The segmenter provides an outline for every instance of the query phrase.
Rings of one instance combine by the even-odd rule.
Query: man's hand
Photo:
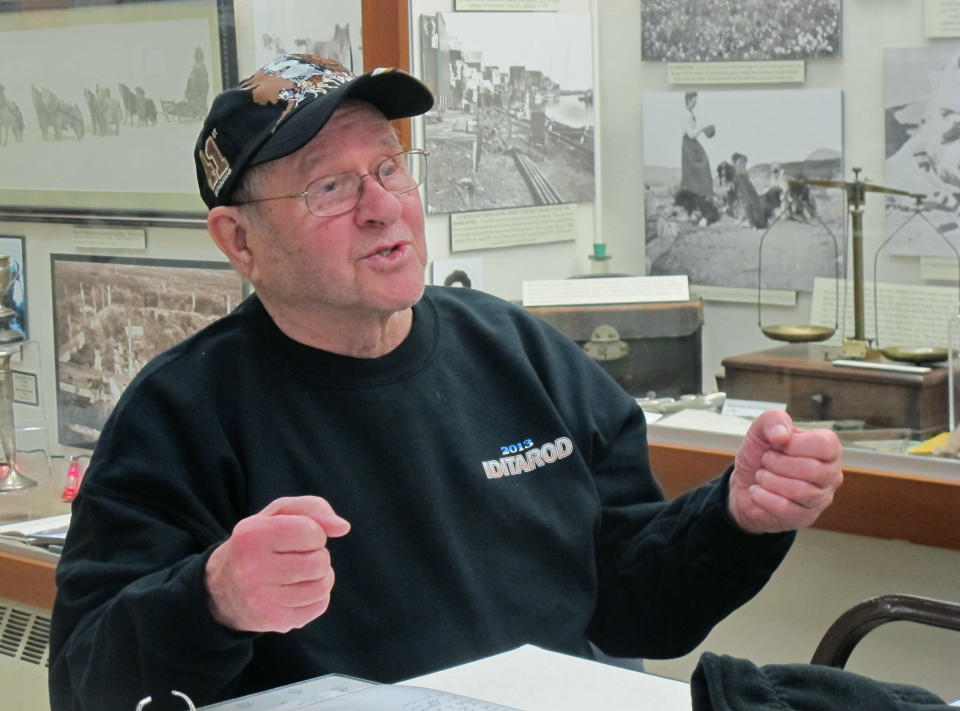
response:
[[[334,573],[326,544],[328,537],[341,537],[350,530],[349,523],[338,516],[324,499],[313,496],[279,498],[260,512],[238,522],[229,538],[212,553],[206,565],[206,583],[213,617],[223,625],[239,630],[262,632],[285,632],[305,625],[324,613],[329,605]]]
[[[800,431],[794,428],[791,418],[784,411],[770,410],[758,417],[751,426],[739,449],[730,482],[728,503],[731,514],[740,527],[750,533],[771,533],[809,526],[832,501],[834,493],[842,482],[841,459],[842,447],[835,433],[829,430]]]

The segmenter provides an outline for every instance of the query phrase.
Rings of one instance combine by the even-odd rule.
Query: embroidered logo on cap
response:
[[[262,106],[287,101],[287,106],[274,125],[274,130],[300,102],[309,96],[314,97],[324,94],[356,78],[349,70],[337,61],[325,58],[299,54],[281,56],[260,69],[241,85],[241,89],[250,90],[254,101]]]
[[[229,163],[223,155],[215,141],[218,132],[214,129],[204,142],[202,148],[198,152],[198,157],[206,176],[207,182],[214,194],[218,196],[224,182],[232,172]]]

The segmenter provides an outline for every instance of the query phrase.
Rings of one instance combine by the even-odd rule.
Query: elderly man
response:
[[[829,503],[841,479],[838,440],[828,431],[797,432],[785,412],[767,412],[751,426],[730,472],[668,504],[649,469],[643,415],[636,403],[566,337],[518,307],[473,290],[423,286],[427,256],[419,186],[426,175],[426,155],[401,147],[389,120],[427,112],[433,97],[420,81],[392,69],[355,77],[330,60],[298,55],[281,57],[215,100],[194,153],[212,239],[257,291],[234,312],[147,365],[128,387],[100,438],[79,494],[60,567],[51,646],[51,698],[54,711],[129,709],[144,695],[165,696],[177,688],[201,705],[333,671],[389,683],[528,643],[586,656],[592,642],[609,654],[659,657],[684,654],[704,638],[715,623],[758,592],[787,551],[795,528],[810,524]]]

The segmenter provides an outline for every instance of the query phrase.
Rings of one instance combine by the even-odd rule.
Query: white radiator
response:
[[[49,698],[47,684],[50,624],[50,611],[0,598],[0,688],[2,692],[2,711],[49,711]]]

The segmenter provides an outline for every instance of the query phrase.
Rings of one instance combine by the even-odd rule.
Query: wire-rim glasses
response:
[[[379,163],[374,171],[361,175],[354,172],[343,172],[321,177],[308,184],[302,193],[259,198],[233,202],[234,206],[283,199],[303,198],[310,213],[319,217],[332,217],[351,211],[359,202],[363,189],[363,177],[371,176],[388,192],[397,195],[415,190],[425,181],[427,172],[427,152],[420,149],[412,149],[386,157]]]

